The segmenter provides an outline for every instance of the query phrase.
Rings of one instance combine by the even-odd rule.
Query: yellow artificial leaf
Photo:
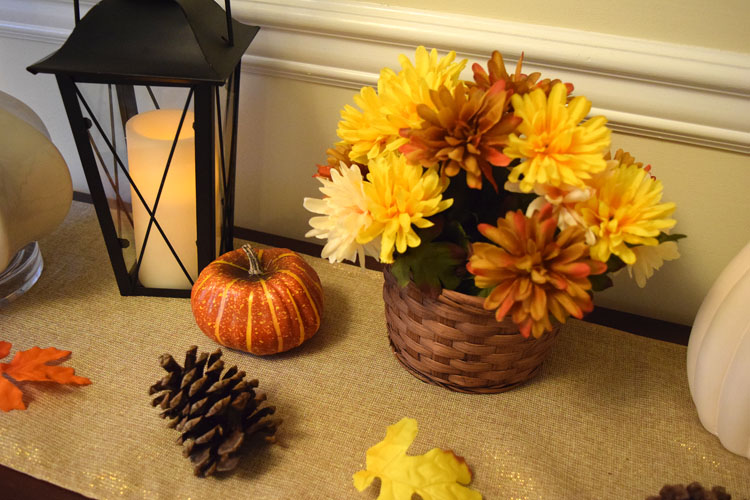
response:
[[[366,454],[367,469],[359,471],[353,475],[353,482],[358,491],[364,491],[373,481],[375,477],[380,477],[381,485],[378,500],[411,500],[413,494],[417,494],[424,500],[482,500],[482,494],[465,486],[472,480],[472,473],[465,461],[452,452],[435,448],[421,456],[407,456],[406,452],[415,438],[418,430],[416,419],[404,418],[397,423],[388,427],[385,439],[368,450]]]

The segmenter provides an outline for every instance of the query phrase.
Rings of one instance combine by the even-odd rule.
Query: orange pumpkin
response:
[[[219,344],[259,355],[275,354],[294,348],[313,336],[319,330],[323,308],[323,292],[319,278],[314,270],[296,253],[288,249],[276,248],[255,250],[247,245],[224,254],[210,264],[201,272],[192,289],[191,304],[195,320],[202,331]]]

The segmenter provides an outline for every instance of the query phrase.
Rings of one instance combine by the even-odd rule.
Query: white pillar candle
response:
[[[195,193],[195,152],[194,147],[193,112],[188,112],[185,117],[156,211],[155,217],[193,280],[197,277],[196,214]],[[141,113],[127,121],[126,131],[129,173],[149,207],[153,208],[182,112],[181,110],[164,109]],[[139,279],[142,285],[151,288],[189,289],[191,285],[166,244],[156,225],[152,224],[139,272]],[[140,254],[150,217],[135,192],[131,188],[136,256]]]

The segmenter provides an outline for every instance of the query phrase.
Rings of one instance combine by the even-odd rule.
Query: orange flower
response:
[[[398,73],[388,68],[381,70],[376,89],[364,86],[354,100],[356,107],[347,104],[341,112],[341,120],[338,125],[337,134],[343,141],[351,145],[350,159],[362,163],[366,163],[382,154],[393,152],[408,141],[399,135],[399,129],[418,126],[421,120],[416,111],[417,105],[422,104],[431,106],[429,91],[444,86],[453,89],[457,83],[466,61],[455,62],[455,52],[451,52],[440,58],[435,48],[429,52],[422,45],[416,49],[414,64],[403,54],[398,58],[402,68]]]
[[[481,189],[483,175],[498,192],[492,170],[493,166],[505,167],[510,163],[510,159],[502,153],[503,147],[508,144],[508,136],[522,120],[507,112],[511,94],[504,89],[504,82],[499,81],[486,91],[477,87],[468,88],[461,82],[452,92],[444,86],[430,93],[435,109],[422,104],[416,108],[423,121],[420,129],[402,129],[401,135],[410,139],[409,143],[399,148],[409,161],[427,167],[441,166],[441,174],[452,177],[458,174],[462,169],[466,171],[466,182],[470,188]]]
[[[504,81],[506,89],[516,94],[524,94],[530,92],[536,88],[541,88],[547,95],[555,84],[562,82],[559,79],[551,80],[549,78],[539,81],[538,80],[542,73],[535,72],[528,75],[521,73],[521,68],[523,61],[524,54],[522,53],[517,63],[514,74],[510,75],[506,71],[502,55],[499,51],[494,51],[488,63],[489,74],[480,65],[476,63],[472,65],[473,76],[476,86],[486,90],[488,89],[498,81]],[[568,95],[573,91],[573,85],[570,83],[565,83]]]
[[[613,159],[611,152],[607,152],[604,156],[604,158],[608,163],[612,161],[611,165],[613,168],[624,165],[635,165],[641,168],[645,169],[642,162],[636,162],[635,158],[630,153],[625,151],[621,147],[616,152]],[[650,170],[649,165],[648,170]]]
[[[351,151],[351,144],[339,143],[332,148],[325,150],[328,156],[326,165],[317,164],[317,172],[312,177],[319,177],[331,180],[331,169],[340,171],[342,162],[346,168],[354,165],[358,166],[363,177],[369,172],[367,166],[350,160],[349,155]]]
[[[467,265],[468,272],[472,272],[477,288],[492,288],[484,303],[484,308],[488,310],[496,309],[496,319],[500,321],[509,314],[524,336],[540,337],[544,332],[552,329],[549,312],[562,324],[570,314],[578,319],[594,308],[589,291],[592,287],[587,276],[606,272],[606,264],[590,259],[583,228],[575,226],[568,227],[556,236],[557,220],[552,216],[553,206],[549,204],[528,218],[520,211],[508,212],[504,218],[499,218],[496,226],[481,224],[477,227],[481,233],[495,244],[478,242],[472,244],[472,254]]]

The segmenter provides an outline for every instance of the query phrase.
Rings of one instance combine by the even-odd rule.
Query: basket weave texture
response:
[[[559,324],[538,339],[523,337],[507,316],[502,322],[496,321],[493,311],[487,311],[482,308],[483,299],[444,289],[436,299],[423,294],[412,282],[402,288],[386,267],[384,289],[385,313],[391,346],[398,361],[412,374],[423,381],[455,391],[469,393],[495,393],[509,390],[535,376],[549,352],[559,332]]]

